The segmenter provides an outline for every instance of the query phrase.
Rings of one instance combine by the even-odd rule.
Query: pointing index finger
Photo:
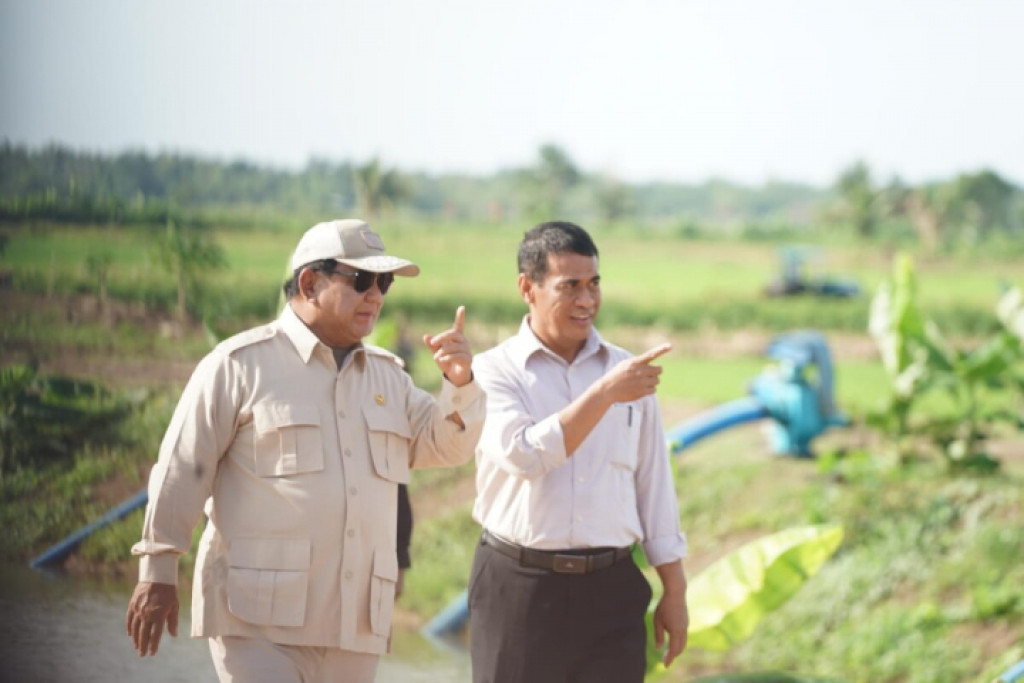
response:
[[[672,343],[664,343],[647,351],[641,355],[637,357],[637,360],[642,363],[647,364],[668,352],[672,349]]]
[[[454,329],[456,332],[463,333],[464,329],[465,313],[465,306],[459,306],[456,312],[454,324]]]

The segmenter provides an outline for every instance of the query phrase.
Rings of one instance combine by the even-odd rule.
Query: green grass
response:
[[[1019,460],[986,478],[950,478],[939,462],[926,460],[895,471],[884,461],[844,445],[841,429],[820,438],[818,462],[772,457],[758,426],[724,431],[683,452],[675,468],[681,520],[691,542],[690,575],[746,540],[796,524],[840,522],[847,532],[837,556],[784,608],[766,618],[750,640],[724,655],[689,650],[665,678],[675,682],[714,672],[774,669],[858,681],[987,681],[1024,655],[1024,601],[1021,597],[1024,536],[1019,523],[1024,497]],[[617,232],[599,236],[606,299],[599,326],[607,339],[636,338],[637,325],[671,335],[683,330],[782,329],[807,326],[864,331],[867,301],[764,301],[757,292],[777,269],[774,244],[682,240]],[[456,304],[467,303],[469,327],[482,348],[514,332],[525,309],[515,293],[514,253],[523,230],[504,227],[453,227],[409,224],[382,230],[390,250],[419,262],[424,275],[397,284],[385,310],[407,312],[415,337],[449,324]],[[4,526],[3,557],[24,560],[108,509],[113,502],[99,500],[100,487],[117,477],[127,489],[142,486],[177,396],[174,387],[156,395],[124,425],[123,444],[87,450],[59,466],[10,474],[0,485],[0,524]],[[116,257],[110,275],[113,295],[168,311],[174,295],[169,278],[154,264],[145,229],[19,229],[13,232],[2,261],[18,290],[37,292],[90,292],[96,286],[84,263],[93,250],[108,250]],[[5,354],[32,350],[42,361],[62,355],[197,361],[210,342],[194,328],[180,339],[163,338],[150,326],[134,323],[112,328],[70,316],[59,298],[28,310],[4,313],[0,348]],[[228,230],[218,234],[232,267],[213,276],[207,307],[229,332],[268,318],[274,311],[287,257],[300,231]],[[402,605],[427,620],[464,588],[478,531],[465,504],[452,504],[433,516],[417,515],[410,572]],[[1024,265],[1017,259],[953,254],[918,263],[921,306],[963,335],[991,318],[997,280],[1024,282]],[[658,396],[668,405],[710,407],[742,396],[768,360],[752,354],[720,358],[676,351],[659,361],[665,368]],[[836,357],[837,403],[854,418],[880,405],[888,382],[876,360]],[[881,249],[839,243],[828,250],[829,271],[857,277],[868,290],[889,273],[889,256]],[[88,561],[132,567],[127,550],[138,537],[142,513],[137,513],[91,537],[80,550]],[[414,473],[416,497],[448,502],[473,473],[472,466]],[[420,350],[413,368],[417,383],[434,392],[440,381],[429,355]],[[929,408],[944,410],[940,397]]]
[[[691,400],[701,404],[718,404],[747,395],[749,383],[771,362],[769,358],[744,356],[725,359],[684,356],[674,352],[657,361],[664,367],[658,391],[659,395],[666,398]],[[836,402],[846,410],[861,411],[875,407],[884,398],[887,381],[881,364],[875,360],[836,361],[835,374]]]
[[[928,463],[897,471],[863,453],[811,461],[772,457],[756,427],[726,431],[683,452],[677,461],[676,478],[682,528],[688,533],[691,551],[686,570],[692,578],[714,560],[748,540],[792,526],[832,522],[843,524],[846,538],[838,553],[791,601],[765,619],[750,639],[725,654],[689,649],[662,680],[676,682],[711,673],[773,670],[832,677],[842,681],[987,682],[1024,654],[1024,603],[1018,589],[1024,582],[1024,531],[1015,522],[1024,503],[1024,475],[1019,466],[998,476],[976,479],[949,479],[939,466]],[[403,604],[428,620],[465,586],[478,530],[464,505],[438,517],[417,520],[413,549],[414,566],[408,576]],[[422,495],[436,485],[439,496],[451,482],[421,480],[419,471],[413,477]]]
[[[712,240],[695,241],[614,231],[606,235],[598,234],[605,299],[604,324],[663,324],[674,329],[691,329],[710,324],[727,330],[753,326],[772,329],[814,326],[837,329],[862,329],[869,295],[890,271],[891,255],[884,247],[832,245],[821,263],[809,265],[808,274],[854,277],[868,294],[856,301],[798,300],[765,300],[760,293],[764,284],[778,276],[778,250],[774,244]],[[519,317],[522,308],[515,289],[515,252],[523,230],[510,226],[445,226],[405,223],[381,229],[390,250],[418,262],[423,274],[415,280],[400,279],[389,299],[389,306],[420,320],[444,320],[460,303],[469,306],[469,314],[492,323],[507,323]],[[109,275],[111,295],[167,310],[173,306],[174,289],[151,249],[154,228],[13,226],[3,263],[11,270],[16,288],[61,293],[94,291],[98,285],[86,266],[89,255],[106,252],[114,256]],[[250,231],[222,230],[217,233],[230,267],[210,274],[205,310],[235,329],[274,312],[288,257],[300,232],[254,228]],[[922,259],[918,262],[922,307],[951,330],[974,332],[990,324],[1000,283],[1024,283],[1024,263],[990,254],[981,256],[951,256]]]

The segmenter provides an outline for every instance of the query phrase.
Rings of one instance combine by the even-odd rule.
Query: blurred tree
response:
[[[113,261],[113,254],[108,250],[103,250],[90,253],[87,257],[87,266],[90,272],[96,276],[98,288],[97,293],[101,315],[105,321],[109,322],[110,314],[108,292],[108,278]]]
[[[857,234],[864,238],[874,237],[879,219],[878,193],[873,186],[868,166],[862,161],[858,161],[843,171],[835,182],[835,188],[843,201],[845,218],[852,224]]]
[[[914,232],[922,249],[927,253],[935,252],[940,242],[940,218],[933,192],[926,187],[912,187],[905,184],[897,177],[879,192],[880,212],[884,215],[899,218],[906,218]]]
[[[629,186],[620,182],[614,177],[606,176],[597,183],[595,189],[595,201],[602,220],[609,224],[624,218],[632,213],[635,208],[635,199]]]
[[[921,245],[926,252],[934,252],[940,244],[940,214],[935,202],[930,193],[924,187],[907,191],[902,206],[913,227]]]
[[[541,221],[559,219],[565,194],[580,181],[581,174],[565,151],[553,144],[544,144],[539,149],[537,166],[520,172],[520,186],[525,213],[533,219]]]
[[[177,318],[184,323],[188,316],[188,301],[199,296],[203,278],[208,271],[224,268],[227,264],[222,247],[214,241],[212,237],[199,226],[192,224],[186,224],[174,218],[168,218],[165,231],[155,244],[157,258],[175,279],[177,291]]]
[[[976,231],[978,237],[984,237],[996,229],[1011,229],[1016,227],[1016,218],[1013,214],[1014,201],[1019,189],[988,169],[974,174],[961,174],[953,184],[950,218],[957,220],[966,229]]]
[[[405,180],[396,169],[383,169],[378,158],[374,158],[365,165],[354,167],[353,172],[354,180],[361,208],[367,221],[374,222],[380,215],[383,208],[388,207],[393,208],[409,196],[410,192]]]

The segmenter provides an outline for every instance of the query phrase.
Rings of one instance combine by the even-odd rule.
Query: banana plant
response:
[[[815,574],[840,545],[844,533],[840,525],[813,525],[791,528],[752,541],[715,562],[690,582],[687,592],[690,621],[688,646],[714,651],[725,651],[749,637],[764,616],[785,604]],[[653,647],[653,604],[648,613],[648,674],[655,677],[666,670],[660,662],[660,654]]]
[[[961,350],[950,344],[932,321],[926,319],[917,305],[917,288],[912,261],[902,254],[895,264],[892,282],[882,283],[872,303],[868,329],[876,342],[889,380],[889,395],[883,408],[869,416],[869,421],[887,435],[899,459],[904,460],[917,452],[920,437],[925,437],[944,458],[951,469],[963,467],[993,469],[999,465],[985,451],[985,446],[1000,422],[1022,427],[1019,416],[995,402],[985,399],[985,393],[1024,392],[1024,382],[1019,375],[1024,359],[1024,306],[1019,289],[1011,289],[1000,299],[996,312],[1004,328],[972,350]],[[954,405],[952,414],[935,415],[921,409],[922,399],[933,393],[945,393]]]

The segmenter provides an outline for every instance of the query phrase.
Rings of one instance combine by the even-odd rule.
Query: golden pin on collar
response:
[[[383,406],[386,404],[386,400],[384,396],[378,393],[375,397],[375,401],[378,405]]]

